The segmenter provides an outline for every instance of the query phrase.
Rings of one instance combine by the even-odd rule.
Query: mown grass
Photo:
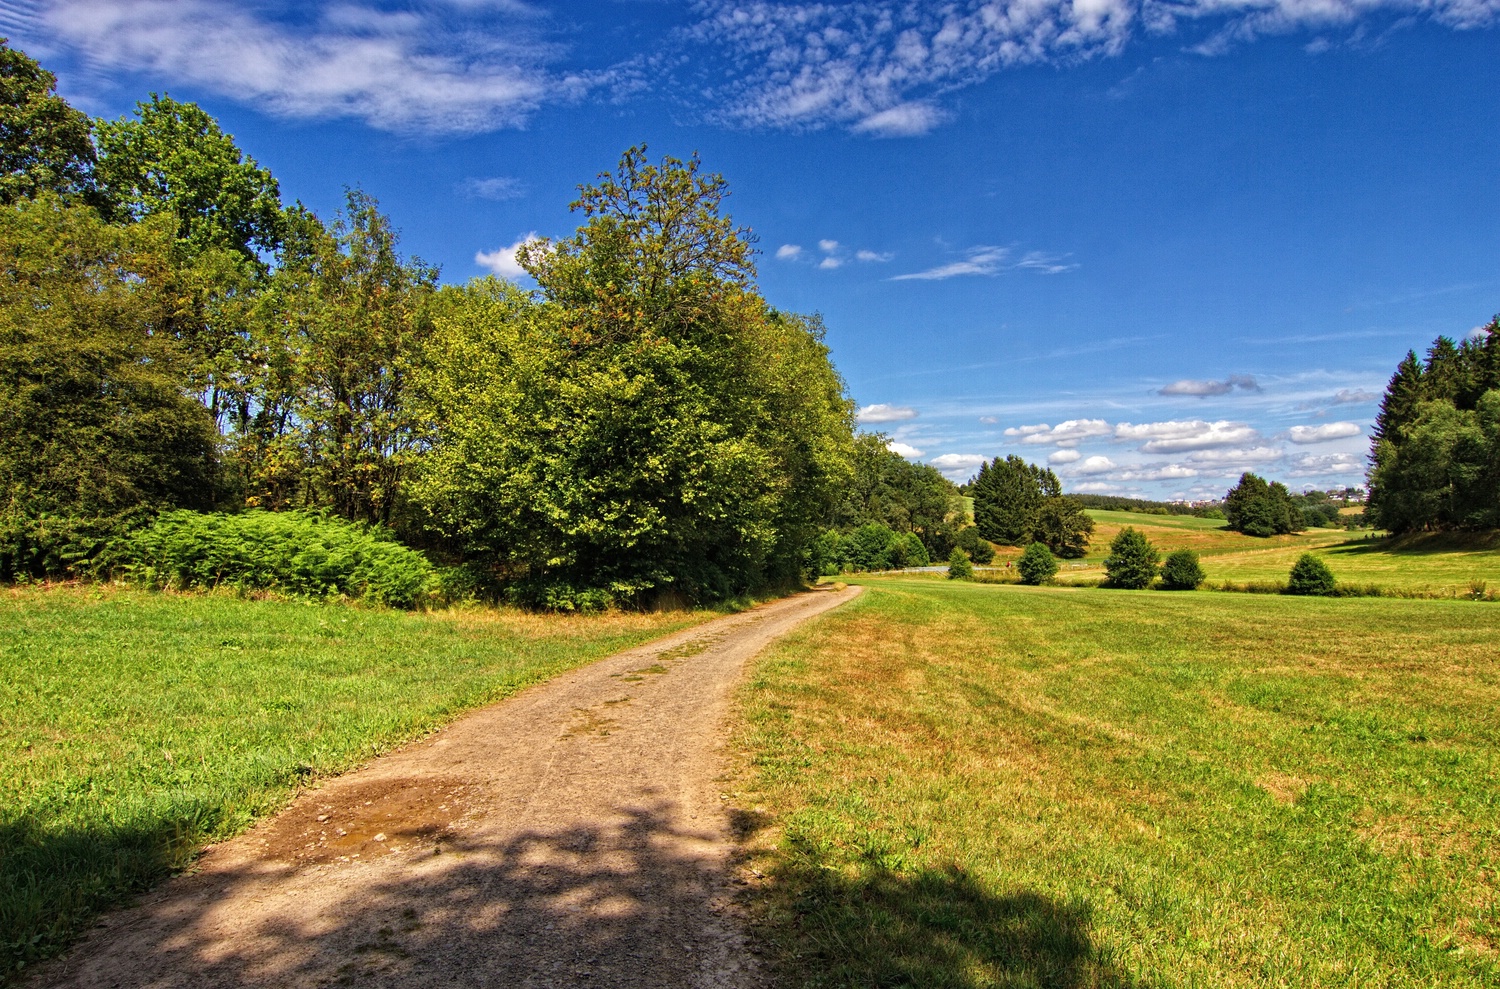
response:
[[[179,595],[98,587],[0,590],[0,982],[23,963],[53,953],[99,909],[185,865],[202,844],[242,830],[254,817],[280,808],[300,785],[348,768],[430,730],[466,710],[498,699],[558,672],[688,625],[707,616],[684,613],[558,617],[499,610],[415,614],[343,606],[248,600],[229,595]]]
[[[773,646],[747,682],[735,744],[745,754],[738,795],[756,869],[766,874],[757,912],[791,986],[1475,987],[1500,985],[1500,746],[1500,610],[1477,603],[1025,588],[900,579],[872,582],[860,599]]]
[[[1318,529],[1284,536],[1256,538],[1227,530],[1223,521],[1184,516],[1156,516],[1142,513],[1090,511],[1097,524],[1086,558],[1065,562],[1057,580],[1063,584],[1096,583],[1104,578],[1103,559],[1108,555],[1110,542],[1125,525],[1136,527],[1165,553],[1184,548],[1198,552],[1210,586],[1282,585],[1296,559],[1306,551],[1322,557],[1342,583],[1396,594],[1439,597],[1472,597],[1477,586],[1482,594],[1500,590],[1500,544],[1493,535],[1420,535],[1391,540],[1373,532]],[[1020,555],[1017,550],[1001,554],[1001,561]]]

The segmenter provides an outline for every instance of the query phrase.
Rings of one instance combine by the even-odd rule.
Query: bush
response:
[[[912,531],[898,535],[894,541],[890,557],[893,568],[918,567],[928,567],[931,561],[927,551],[919,536]]]
[[[1108,586],[1127,589],[1143,589],[1151,586],[1157,575],[1160,553],[1146,537],[1132,527],[1124,527],[1111,544],[1111,552],[1104,562]]]
[[[965,580],[972,580],[974,576],[973,567],[967,555],[959,548],[955,547],[949,557],[947,575],[948,579]]]
[[[1304,553],[1296,562],[1291,570],[1286,593],[1300,595],[1330,595],[1334,593],[1336,582],[1334,576],[1322,559],[1310,553]]]
[[[959,531],[957,539],[957,545],[966,552],[972,562],[982,565],[986,565],[993,562],[995,555],[994,547],[979,534],[978,528],[974,526],[969,526]]]
[[[1170,554],[1167,558],[1161,572],[1164,587],[1169,590],[1195,590],[1205,581],[1206,575],[1200,564],[1198,554],[1190,550],[1182,549]]]
[[[439,586],[436,571],[422,554],[403,546],[382,530],[320,515],[298,512],[277,513],[254,511],[233,515],[176,511],[159,516],[154,522],[117,540],[104,554],[101,563],[120,576],[155,587],[192,588],[232,587],[242,591],[265,590],[318,598],[343,596],[407,609],[423,602]]]
[[[1016,564],[1021,583],[1035,586],[1048,582],[1058,573],[1058,563],[1049,548],[1042,542],[1033,542],[1025,550]]]
[[[144,509],[105,518],[76,517],[46,513],[28,514],[14,513],[0,515],[0,582],[6,583],[48,578],[65,579],[92,576],[96,558],[114,540],[150,517]]]

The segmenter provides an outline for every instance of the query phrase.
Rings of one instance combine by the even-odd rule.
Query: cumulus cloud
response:
[[[1201,420],[1171,421],[1139,424],[1120,423],[1115,427],[1114,436],[1122,441],[1144,441],[1140,449],[1144,453],[1175,453],[1225,447],[1254,442],[1260,439],[1259,433],[1248,424],[1225,421],[1209,422]]]
[[[1187,458],[1190,462],[1202,465],[1237,466],[1249,466],[1277,461],[1283,458],[1285,452],[1280,448],[1265,446],[1258,447],[1201,450],[1190,454]]]
[[[856,252],[856,257],[858,261],[869,263],[881,263],[890,261],[894,256],[892,253],[883,253],[862,249]]]
[[[354,118],[382,130],[437,134],[470,134],[518,126],[544,104],[576,99],[605,82],[605,76],[554,68],[564,52],[539,34],[536,15],[515,4],[456,12],[450,5],[418,2],[394,11],[368,3],[306,5],[290,16],[274,5],[237,3],[232,0],[20,0],[35,12],[30,23],[44,46],[70,50],[100,78],[123,72],[144,72],[167,82],[200,88],[280,116],[311,119]]]
[[[1019,439],[1021,443],[1029,445],[1053,444],[1064,447],[1076,446],[1087,439],[1110,436],[1115,430],[1103,419],[1076,419],[1063,421],[1054,427],[1047,424],[1026,425],[1005,429],[1004,436]]]
[[[909,407],[880,403],[865,406],[859,409],[856,415],[858,422],[862,424],[878,424],[903,421],[918,418],[918,411]]]
[[[1051,453],[1048,457],[1048,463],[1052,465],[1063,465],[1076,462],[1081,458],[1081,454],[1075,449],[1061,449]]]
[[[835,252],[839,249],[840,245],[837,240],[827,239],[823,239],[819,241],[819,248],[826,253],[831,253]]]
[[[1301,445],[1318,443],[1362,435],[1362,428],[1356,423],[1343,421],[1313,426],[1298,425],[1290,428],[1286,437],[1292,442]]]
[[[1228,394],[1236,390],[1252,392],[1259,392],[1263,390],[1254,377],[1247,375],[1231,375],[1223,381],[1186,379],[1175,381],[1159,389],[1158,394],[1164,396],[1195,396],[1200,398]]]
[[[923,451],[908,444],[892,440],[886,444],[888,450],[906,458],[917,458],[923,456]]]
[[[516,199],[524,196],[524,187],[518,179],[510,177],[491,177],[487,178],[470,178],[461,184],[461,190],[470,197],[494,201],[503,201]]]
[[[1330,475],[1363,475],[1365,464],[1360,454],[1346,453],[1324,455],[1300,454],[1290,459],[1290,477],[1320,477]]]
[[[513,244],[489,252],[481,251],[476,253],[474,260],[476,265],[487,269],[495,275],[507,279],[516,280],[526,275],[517,258],[519,251],[528,244],[541,239],[534,231],[521,237]]]
[[[873,113],[854,123],[851,129],[855,132],[884,138],[921,136],[930,132],[948,119],[948,115],[937,107],[927,102],[907,102]]]
[[[1096,455],[1083,460],[1070,469],[1071,474],[1079,476],[1086,476],[1106,473],[1115,469],[1115,463],[1106,456]]]
[[[803,250],[800,245],[790,244],[784,244],[779,247],[775,253],[775,257],[779,260],[795,260],[799,258]]]
[[[1123,470],[1114,475],[1115,480],[1148,482],[1153,481],[1186,479],[1198,476],[1200,472],[1196,468],[1175,464],[1168,464],[1157,466],[1145,466]]]
[[[987,460],[984,456],[975,454],[945,454],[932,459],[929,463],[943,472],[956,471],[970,471],[975,470]]]
[[[842,259],[833,256],[829,256],[822,259],[817,266],[821,270],[834,270],[840,268],[844,263]]]
[[[1089,494],[1107,494],[1119,492],[1124,489],[1119,485],[1101,481],[1091,481],[1069,485],[1068,490],[1073,492]]]

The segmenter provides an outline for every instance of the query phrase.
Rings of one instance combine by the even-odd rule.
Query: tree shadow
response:
[[[935,989],[978,989],[982,987],[1035,987],[1039,989],[1082,989],[1086,987],[1137,987],[1143,984],[1126,976],[1093,941],[1090,907],[1084,902],[1064,902],[1024,889],[998,895],[959,868],[898,872],[883,868],[861,868],[857,874],[825,867],[814,859],[800,857],[777,873],[777,907],[788,912],[770,926],[782,930],[791,942],[780,945],[788,981],[817,986],[916,987]]]

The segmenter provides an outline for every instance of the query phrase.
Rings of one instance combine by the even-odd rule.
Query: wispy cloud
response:
[[[1256,393],[1264,391],[1252,375],[1231,375],[1223,381],[1184,379],[1173,382],[1159,389],[1157,394],[1164,396],[1189,396],[1204,397],[1225,395],[1237,390]]]
[[[1362,429],[1358,424],[1351,422],[1335,422],[1312,426],[1300,425],[1291,427],[1288,431],[1286,438],[1299,445],[1313,444],[1362,435]]]
[[[917,418],[919,413],[913,408],[889,404],[878,403],[865,406],[859,409],[856,415],[858,422],[862,424],[879,424],[903,421]]]
[[[920,271],[893,276],[890,280],[942,280],[965,276],[994,276],[1007,271],[1026,270],[1047,274],[1058,274],[1077,269],[1078,264],[1066,262],[1064,257],[1033,251],[1027,253],[1017,260],[1012,260],[1014,252],[1008,248],[985,245],[978,245],[967,249],[961,259]]]
[[[460,188],[463,193],[474,198],[496,201],[503,201],[521,198],[526,193],[520,180],[510,177],[490,177],[488,178],[469,178],[462,183]]]
[[[565,52],[539,32],[542,18],[526,4],[416,2],[396,9],[365,3],[294,6],[284,3],[245,3],[217,0],[17,0],[32,10],[40,44],[69,50],[101,78],[124,72],[146,73],[170,83],[197,86],[280,116],[299,118],[354,118],[381,130],[437,134],[469,134],[517,126],[543,104],[578,98],[606,81],[607,74],[556,68]]]
[[[1261,435],[1248,424],[1225,421],[1209,422],[1201,420],[1169,421],[1139,424],[1119,423],[1115,428],[1115,438],[1126,441],[1142,441],[1141,452],[1150,454],[1182,452],[1227,447],[1259,441]]]

